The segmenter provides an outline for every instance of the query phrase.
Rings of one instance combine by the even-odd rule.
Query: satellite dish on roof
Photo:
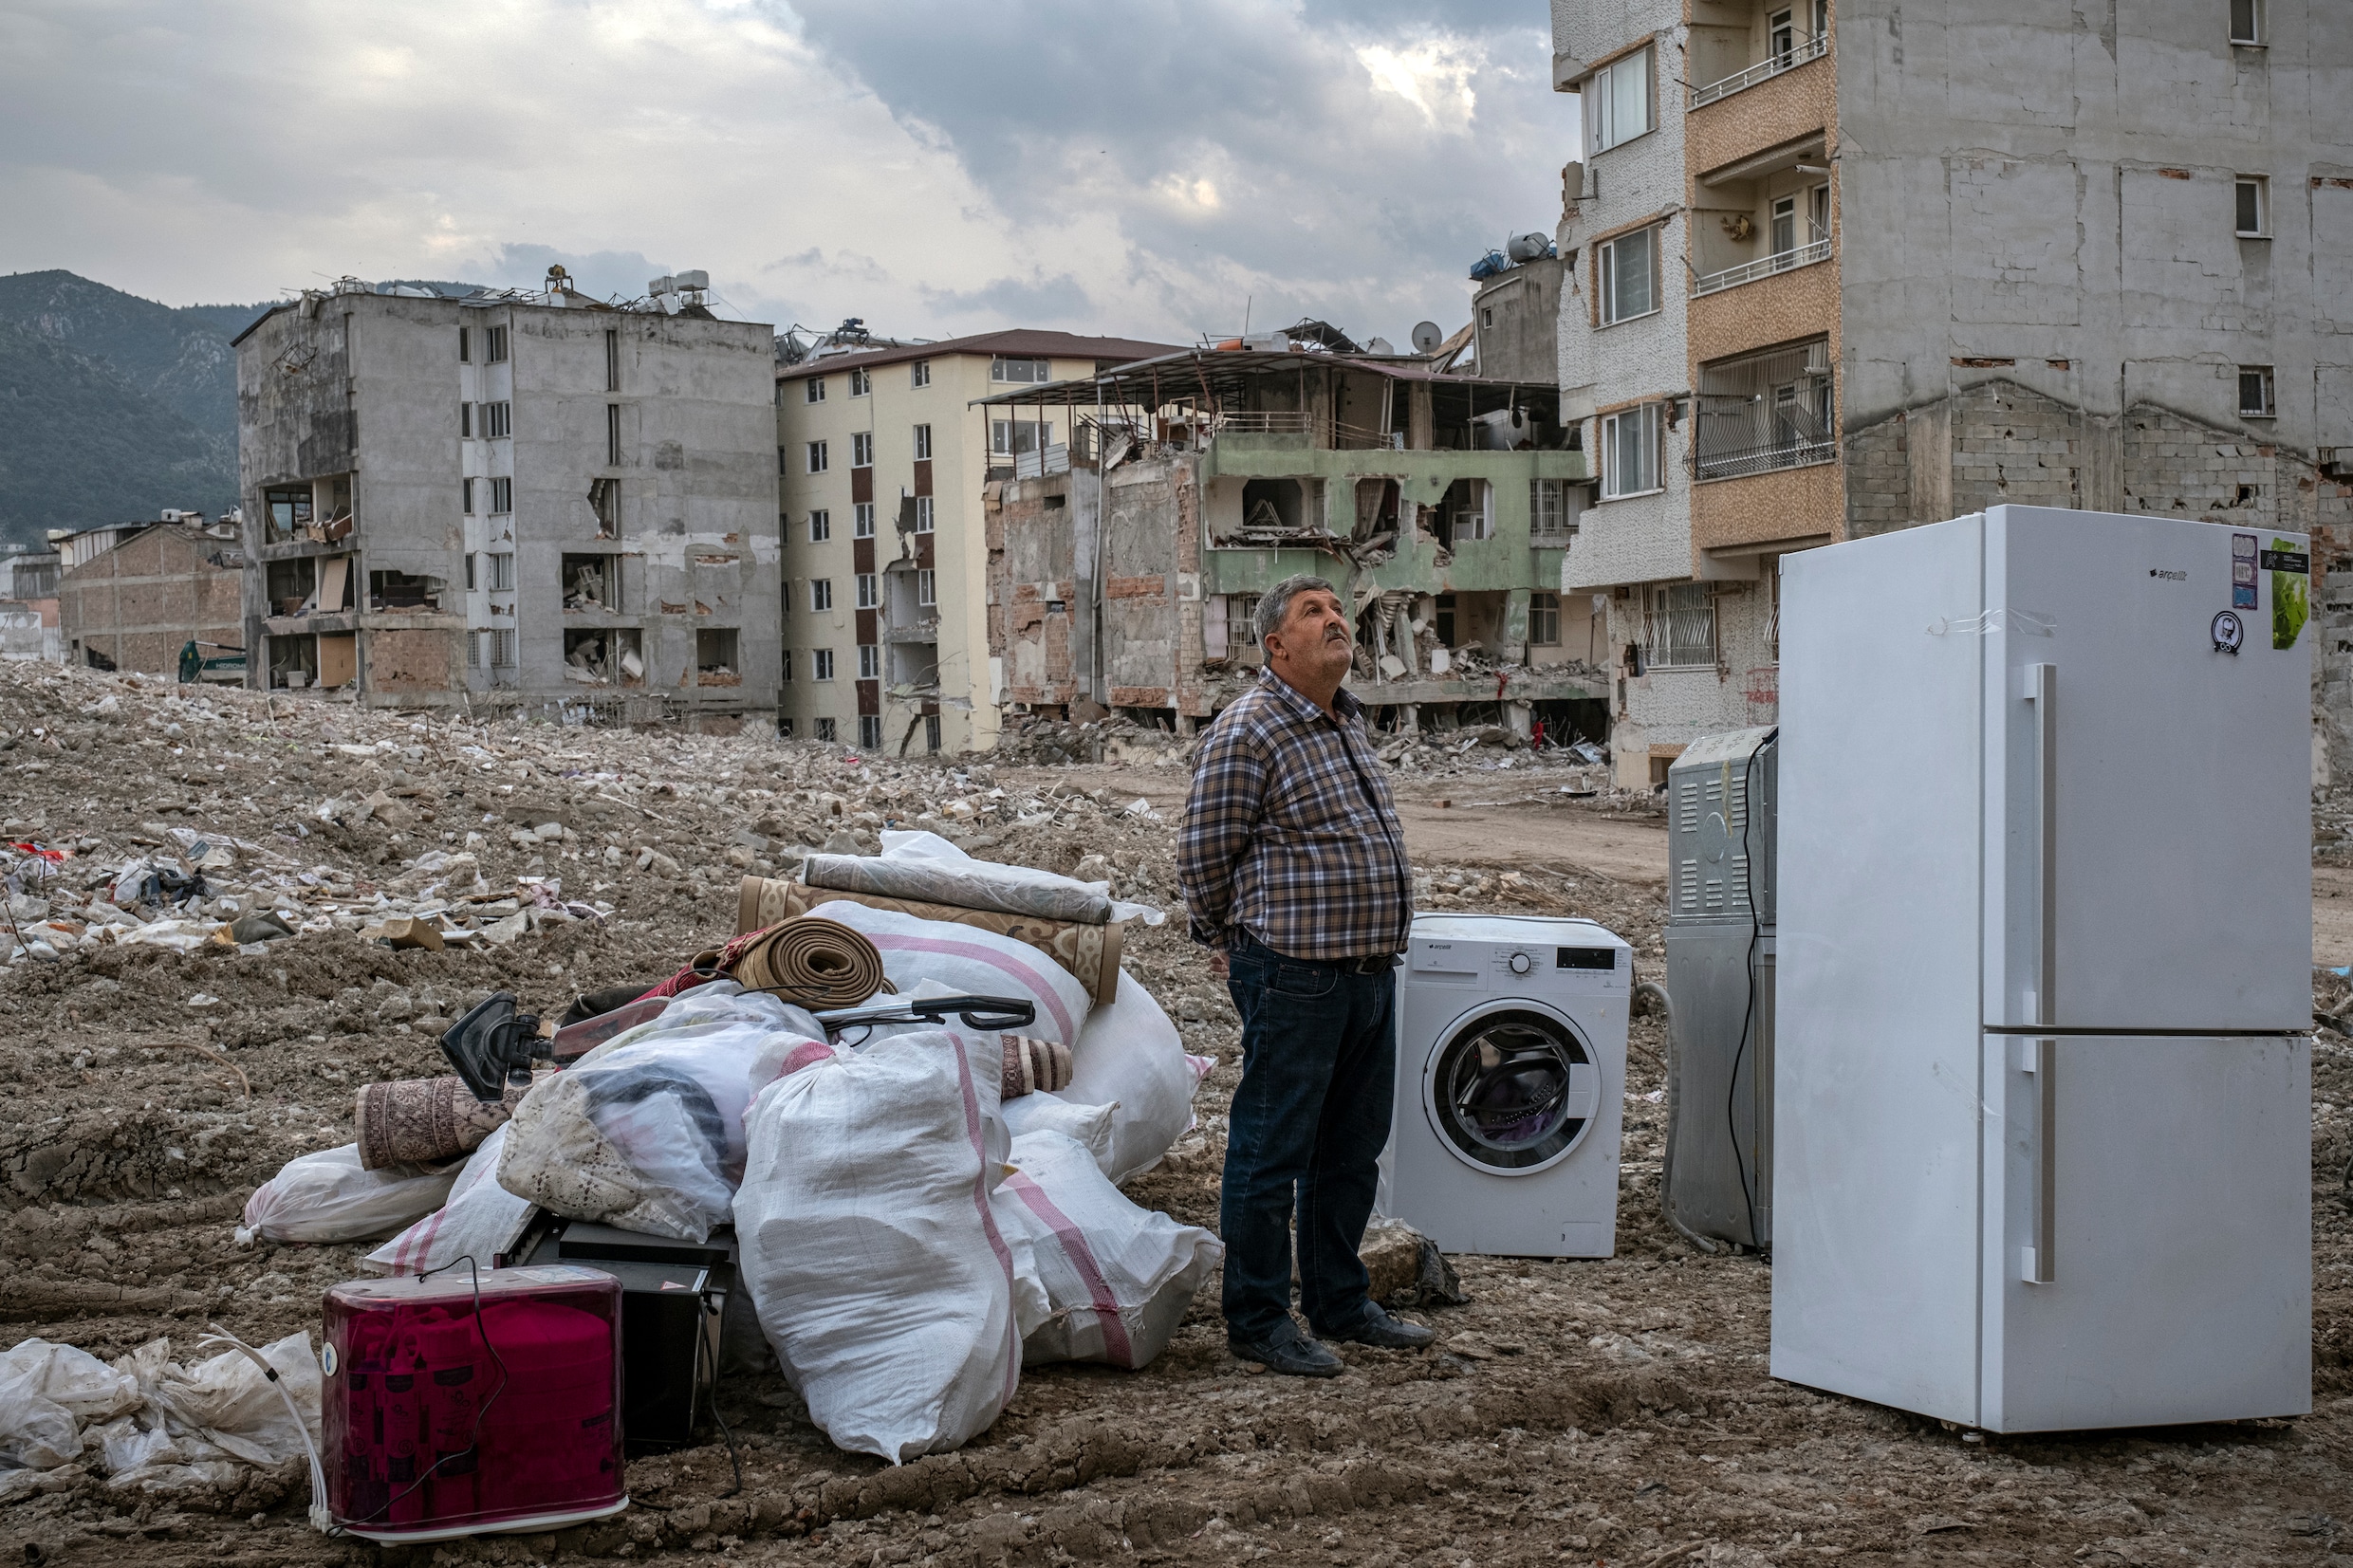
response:
[[[1425,320],[1416,324],[1412,330],[1411,341],[1416,351],[1424,355],[1434,354],[1445,341],[1445,334],[1436,323]]]

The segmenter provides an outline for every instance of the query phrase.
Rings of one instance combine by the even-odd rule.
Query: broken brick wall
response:
[[[68,658],[81,663],[94,651],[123,672],[176,673],[183,646],[191,639],[234,648],[243,646],[242,579],[235,544],[176,526],[159,526],[136,535],[63,576],[59,588],[59,622]],[[218,655],[220,648],[207,648],[207,656]]]

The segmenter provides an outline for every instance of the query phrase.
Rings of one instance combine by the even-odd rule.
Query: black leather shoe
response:
[[[1383,1349],[1420,1349],[1433,1343],[1436,1337],[1433,1329],[1395,1318],[1376,1303],[1368,1303],[1367,1316],[1352,1328],[1341,1331],[1319,1331],[1318,1337],[1325,1340],[1354,1342]]]
[[[1294,1323],[1283,1322],[1265,1338],[1248,1341],[1230,1337],[1230,1353],[1240,1358],[1261,1364],[1277,1374],[1325,1378],[1338,1375],[1345,1369],[1340,1358],[1314,1340],[1302,1336]]]

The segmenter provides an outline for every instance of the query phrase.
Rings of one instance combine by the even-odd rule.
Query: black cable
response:
[[[1746,1160],[1740,1153],[1736,1115],[1738,1074],[1751,1030],[1756,1003],[1756,965],[1761,937],[1761,917],[1756,901],[1757,864],[1751,848],[1755,823],[1755,784],[1768,750],[1777,745],[1777,728],[1766,737],[1750,758],[1743,776],[1744,821],[1741,843],[1744,860],[1744,889],[1752,925],[1745,969],[1746,991],[1742,1028],[1728,1077],[1726,1110],[1728,1133],[1741,1187],[1751,1246],[1762,1252],[1753,1194]]]
[[[695,1338],[695,1362],[698,1372],[708,1350],[712,1364],[711,1409],[726,1442],[733,1472],[734,1484],[732,1489],[720,1495],[721,1501],[736,1496],[743,1491],[742,1468],[736,1441],[720,1410],[717,1390],[716,1352],[710,1350],[707,1336],[698,1324]],[[721,1317],[720,1309],[713,1304],[708,1287],[698,1295],[705,1312],[713,1318]]]

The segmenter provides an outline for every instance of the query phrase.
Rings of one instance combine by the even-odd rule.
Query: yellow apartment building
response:
[[[1169,344],[1018,328],[928,343],[821,350],[776,372],[783,613],[779,726],[783,733],[896,755],[991,749],[997,736],[1003,673],[989,652],[989,550],[982,499],[990,482],[1068,464],[1068,413],[974,408],[974,400],[1025,385],[1090,380],[1113,366],[1177,351]]]

